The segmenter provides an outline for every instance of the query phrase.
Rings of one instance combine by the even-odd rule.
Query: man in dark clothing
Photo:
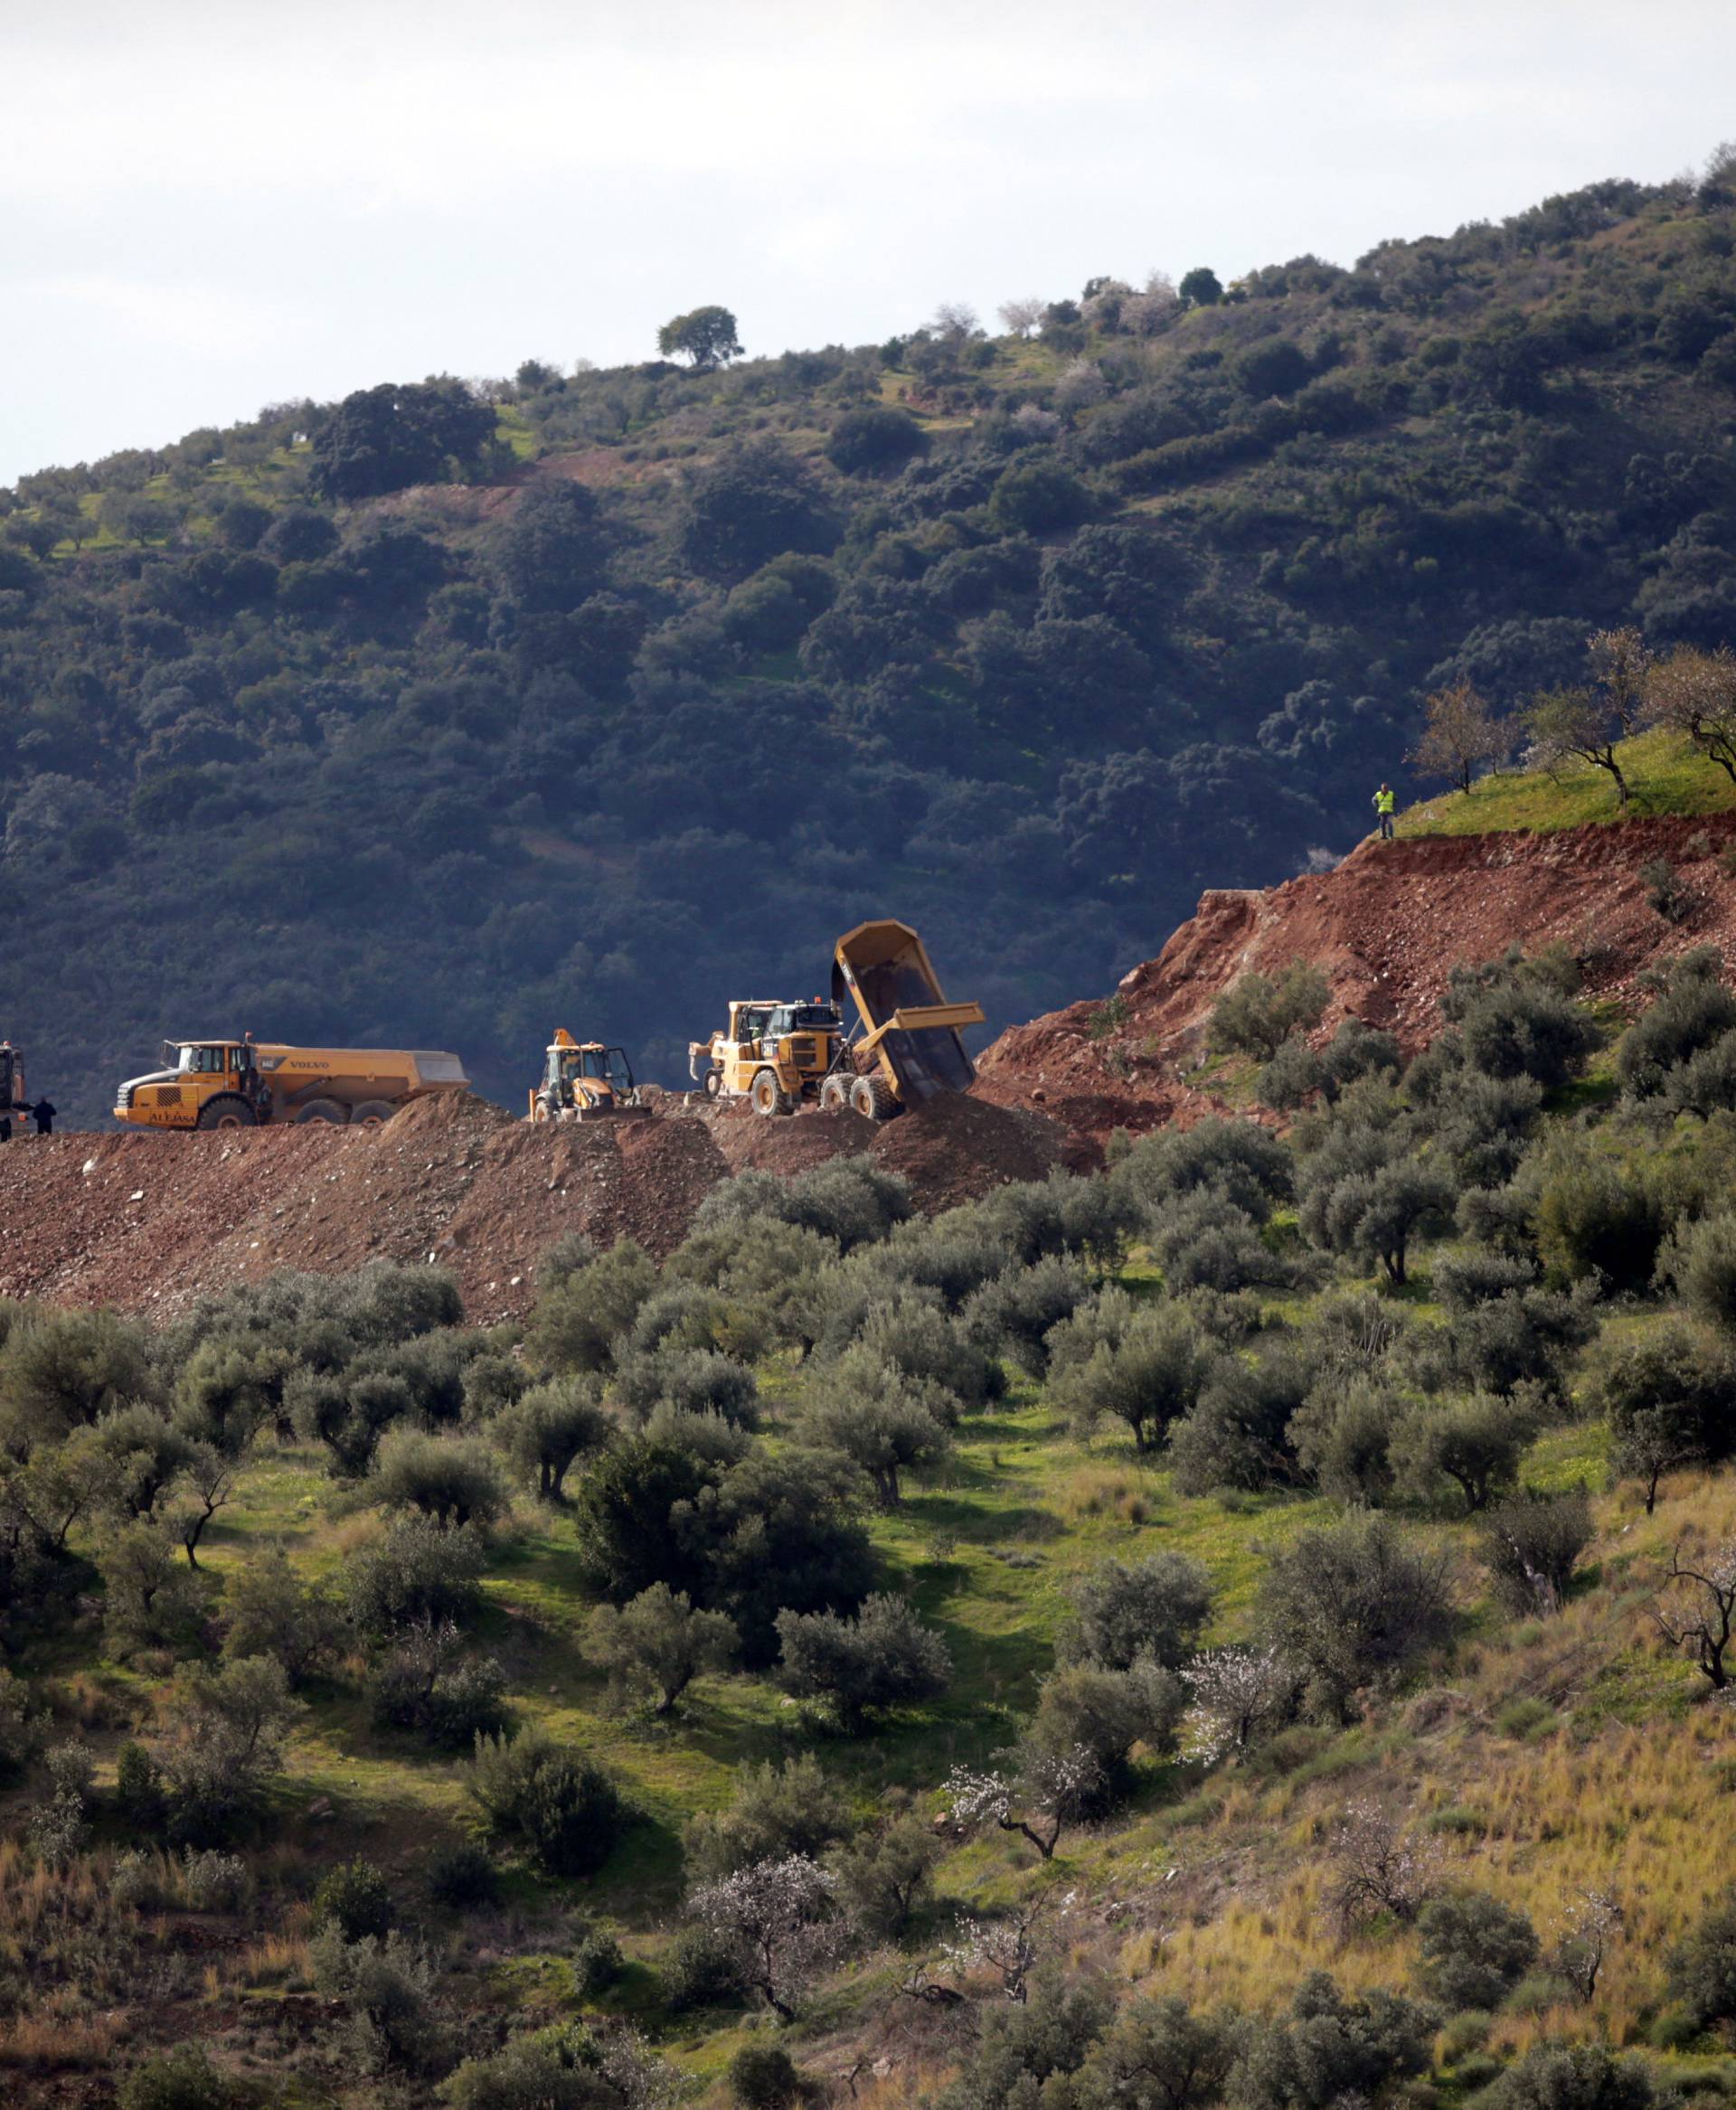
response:
[[[57,1109],[44,1096],[29,1109],[35,1122],[36,1133],[40,1135],[47,1135],[52,1133],[53,1121]]]

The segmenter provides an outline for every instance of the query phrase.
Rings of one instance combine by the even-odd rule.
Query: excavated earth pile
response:
[[[1276,974],[1299,959],[1320,966],[1333,992],[1319,1039],[1350,1015],[1394,1032],[1409,1052],[1426,1045],[1442,1023],[1438,1002],[1454,966],[1496,958],[1515,940],[1529,952],[1559,942],[1579,959],[1590,996],[1634,1003],[1644,969],[1706,942],[1736,960],[1736,880],[1721,861],[1736,841],[1736,815],[1636,821],[1552,833],[1426,837],[1365,843],[1331,873],[1298,878],[1269,891],[1210,891],[1157,957],[1133,970],[1118,986],[1126,1015],[1113,1022],[1100,1002],[1080,1003],[1004,1033],[980,1059],[976,1095],[1007,1107],[1038,1107],[1079,1134],[1102,1140],[1118,1126],[1138,1133],[1170,1121],[1186,1124],[1220,1107],[1196,1082],[1212,1005],[1229,984],[1250,969]],[[1662,858],[1686,889],[1686,914],[1673,923],[1653,908],[1642,867]]]
[[[930,1213],[1008,1181],[1040,1177],[1069,1156],[1070,1140],[1055,1124],[1028,1112],[948,1099],[879,1127],[849,1113],[767,1120],[742,1111],[700,1108],[669,1097],[652,1119],[534,1127],[485,1100],[467,1095],[420,1099],[377,1131],[324,1126],[171,1136],[139,1131],[23,1139],[0,1151],[0,1294],[169,1314],[204,1293],[286,1267],[338,1273],[376,1258],[444,1264],[458,1276],[469,1318],[484,1323],[521,1316],[532,1305],[538,1260],[562,1234],[579,1230],[603,1247],[629,1236],[660,1258],[684,1239],[706,1193],[735,1172],[760,1168],[787,1178],[834,1158],[867,1153],[910,1178],[917,1205]]]

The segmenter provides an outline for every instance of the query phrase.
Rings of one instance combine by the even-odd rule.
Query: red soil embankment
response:
[[[1351,1014],[1394,1032],[1410,1052],[1426,1045],[1442,1023],[1438,1003],[1454,966],[1495,958],[1515,941],[1528,951],[1560,942],[1580,961],[1590,996],[1632,1002],[1643,970],[1693,946],[1710,942],[1736,959],[1736,879],[1721,860],[1736,841],[1736,815],[1633,821],[1544,834],[1506,834],[1367,841],[1331,873],[1302,877],[1267,891],[1210,891],[1157,957],[1134,969],[1119,984],[1127,1016],[1112,1031],[1093,1039],[1102,1003],[1084,1001],[1004,1033],[980,1059],[976,1095],[1009,1107],[1035,1106],[1090,1138],[1200,1117],[1217,1104],[1191,1080],[1205,1052],[1205,1027],[1217,996],[1243,972],[1279,973],[1296,960],[1313,962],[1327,975],[1333,994],[1322,1036]],[[1689,890],[1694,906],[1681,923],[1667,922],[1650,904],[1642,866],[1666,858]]]

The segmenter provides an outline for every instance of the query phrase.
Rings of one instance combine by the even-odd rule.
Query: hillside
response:
[[[1318,961],[1333,1022],[1389,979],[1395,1033],[1274,1128],[1213,1110],[1247,1096],[1246,1063],[1218,1063],[1175,1126],[1116,1144],[1099,1170],[1049,1112],[961,1096],[883,1126],[681,1113],[551,1135],[474,1099],[415,1104],[379,1130],[31,1140],[0,1157],[0,2069],[16,2103],[80,2110],[769,2110],[797,2101],[876,2110],[1330,2110],[1354,2097],[1373,2110],[1662,2110],[1736,2096],[1734,1645],[1725,1643],[1736,1580],[1736,995],[1705,959],[1642,987],[1640,965],[1722,931],[1725,874],[1681,833],[1736,827],[1717,816],[1370,844],[1334,872],[1214,905],[1129,982],[1129,1016],[1178,1053],[1245,969]],[[1662,845],[1704,900],[1664,942],[1634,906],[1635,873]],[[1448,982],[1522,906],[1535,957]],[[1061,1022],[1028,1029],[1066,1084],[1081,1058]],[[1491,784],[1488,810],[1540,786]],[[1017,1074],[1016,1034],[986,1071]]]
[[[1603,184],[1492,224],[1377,250],[1349,266],[1297,258],[1193,299],[1096,280],[1005,337],[951,317],[864,348],[824,347],[693,372],[667,364],[389,388],[28,477],[0,499],[2,1030],[32,1050],[32,1078],[78,1123],[103,1119],[114,1082],[149,1065],[165,1031],[457,1047],[487,1093],[512,1105],[556,1022],[623,1040],[666,1083],[731,994],[814,987],[836,931],[873,912],[918,923],[954,993],[981,997],[997,1028],[1115,984],[1212,886],[1274,884],[1360,835],[1373,781],[1399,777],[1426,689],[1463,675],[1503,703],[1575,674],[1589,629],[1634,620],[1659,645],[1728,637],[1736,519],[1736,236],[1726,171],[1696,184]]]

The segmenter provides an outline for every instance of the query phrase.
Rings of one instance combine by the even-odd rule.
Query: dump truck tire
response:
[[[898,1100],[882,1078],[858,1076],[851,1085],[849,1103],[854,1111],[871,1120],[884,1121],[899,1110]]]
[[[244,1097],[232,1094],[224,1094],[212,1097],[199,1112],[195,1126],[201,1130],[217,1130],[258,1126],[258,1118],[254,1109]]]
[[[790,1112],[792,1101],[778,1083],[776,1073],[767,1068],[755,1074],[750,1088],[750,1098],[755,1111],[763,1116],[769,1116]]]
[[[850,1080],[841,1076],[832,1076],[824,1079],[820,1088],[819,1103],[822,1112],[840,1112],[847,1109],[850,1104]]]
[[[296,1125],[320,1122],[341,1125],[349,1119],[345,1110],[338,1102],[326,1098],[317,1098],[306,1103],[295,1115]]]
[[[384,1101],[371,1101],[357,1105],[351,1116],[351,1125],[376,1127],[392,1118],[398,1109],[392,1103]]]

